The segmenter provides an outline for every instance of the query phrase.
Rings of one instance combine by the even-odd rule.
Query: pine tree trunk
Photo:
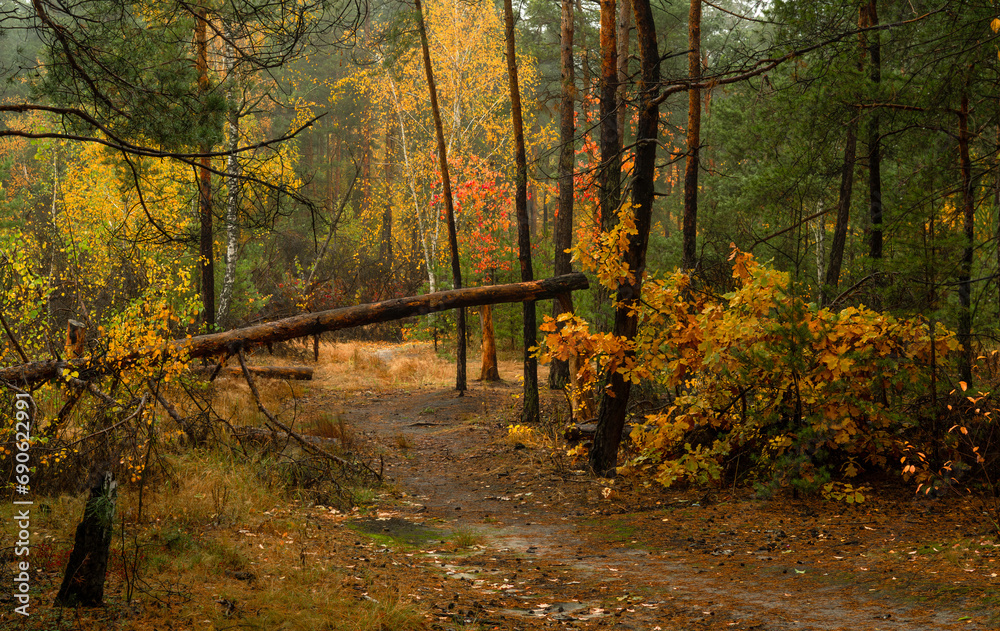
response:
[[[821,292],[820,305],[826,305],[832,298],[839,284],[839,278],[841,271],[849,222],[856,156],[857,136],[858,121],[856,116],[848,126],[841,177],[836,221],[824,287]]]
[[[869,120],[868,131],[868,149],[871,229],[869,253],[877,272],[883,251],[883,212],[881,186],[880,157],[880,123],[879,108],[874,108]],[[871,93],[869,97],[877,101],[881,79],[880,48],[880,35],[876,29],[867,34],[869,45]],[[866,9],[867,14],[866,25],[875,28],[879,23],[877,12],[876,0],[869,0]]]
[[[198,181],[198,200],[200,227],[200,276],[205,325],[209,331],[214,330],[216,319],[214,275],[214,246],[211,183],[210,157],[201,157]],[[198,85],[203,105],[209,91],[207,49],[207,9],[199,8],[196,13],[195,30],[196,64],[198,76]],[[207,155],[212,147],[203,143],[199,148],[200,152]]]
[[[628,341],[634,340],[638,322],[637,314],[646,259],[654,196],[659,109],[656,99],[660,83],[660,61],[650,0],[633,0],[642,72],[640,84],[639,109],[632,195],[636,233],[630,237],[626,257],[630,269],[634,271],[634,281],[619,284],[617,295],[618,305],[615,312],[614,335]],[[617,465],[617,455],[625,424],[630,385],[616,369],[617,365],[608,366],[609,382],[609,393],[602,397],[598,414],[597,427],[589,460],[592,470],[598,475],[612,475]]]
[[[574,102],[576,95],[573,54],[574,20],[573,0],[563,0],[561,22],[561,44],[562,90],[560,113],[560,138],[561,150],[559,164],[559,198],[554,235],[554,275],[561,275],[572,271],[571,256],[567,251],[572,245],[574,190]],[[550,364],[548,383],[550,389],[563,389],[569,381],[569,367],[567,361],[553,360]],[[553,305],[553,318],[573,309],[570,295],[556,300]]]
[[[441,174],[451,253],[451,261],[454,289],[462,289],[462,283],[453,200],[448,166],[446,145],[430,55],[429,44],[420,0],[415,0],[415,5],[422,48],[424,65],[429,89],[432,112],[437,140],[437,150]],[[465,309],[461,308],[457,310],[457,349],[456,390],[462,395],[467,388],[466,369],[466,330]]]
[[[993,190],[993,201],[994,211],[997,215],[997,225],[995,233],[995,243],[997,270],[997,284],[998,300],[997,307],[998,309],[997,318],[1000,319],[1000,166],[996,162],[996,158],[1000,153],[1000,123],[996,127],[996,140],[995,144],[993,170],[994,175]]]
[[[482,305],[479,309],[482,329],[481,350],[482,357],[480,377],[480,381],[500,381],[497,358],[493,315],[493,311],[491,305]]]
[[[969,110],[968,85],[962,94],[959,115],[959,143],[962,186],[962,213],[965,242],[958,277],[958,292],[960,305],[957,338],[963,348],[960,363],[960,378],[967,383],[972,382],[972,301],[971,280],[975,242],[974,227],[974,214],[975,206],[970,149],[971,136],[968,126]]]
[[[516,60],[515,35],[512,0],[504,0],[504,13],[507,65],[512,117],[512,125],[515,143],[516,184],[515,193],[515,204],[518,232],[518,256],[522,282],[533,281],[529,220],[527,210],[527,165],[520,94]],[[534,301],[524,301],[523,306],[523,376],[524,384],[521,423],[536,424],[540,421],[540,412],[537,373],[537,360],[530,350],[537,342],[536,313]]]
[[[616,0],[601,0],[600,44],[602,57],[600,102],[601,138],[601,196],[600,213],[601,231],[610,231],[616,223],[616,215],[620,202],[621,148],[616,111],[619,107],[618,52],[616,26]],[[601,284],[596,289],[596,327],[599,332],[610,332],[613,319],[610,290]]]
[[[632,19],[633,15],[632,0],[620,0],[618,9],[617,38],[618,57],[617,62],[618,74],[617,115],[619,144],[624,146],[626,138],[626,127],[625,123],[627,110],[625,102],[626,94],[625,88],[629,80],[630,35],[632,27]]]
[[[682,269],[693,270],[697,264],[697,221],[701,107],[701,88],[691,87],[688,91],[689,96],[687,134],[687,153],[685,163],[683,229],[682,244]],[[688,49],[689,80],[693,85],[701,81],[701,17],[702,13],[701,0],[691,0],[690,4],[688,30]]]

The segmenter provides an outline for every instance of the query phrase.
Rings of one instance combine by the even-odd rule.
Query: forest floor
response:
[[[645,486],[635,481],[595,479],[548,441],[517,441],[506,435],[519,410],[518,363],[504,365],[507,381],[497,384],[472,382],[464,397],[447,387],[410,390],[332,391],[326,404],[341,408],[352,426],[381,453],[394,489],[368,517],[331,515],[332,521],[376,537],[378,555],[364,547],[353,560],[359,567],[376,566],[386,581],[424,606],[434,628],[543,629],[565,626],[584,629],[791,629],[842,630],[987,629],[1000,627],[1000,544],[991,536],[979,502],[965,498],[924,499],[900,489],[883,494],[875,491],[863,505],[853,506],[816,499],[758,498],[745,488],[680,491]],[[435,544],[459,533],[470,545],[448,551],[435,550]],[[561,395],[544,392],[547,414],[566,404]]]
[[[861,506],[781,495],[759,500],[750,488],[668,489],[628,479],[597,479],[558,442],[560,419],[567,419],[566,402],[562,394],[543,390],[543,427],[537,431],[510,433],[520,407],[519,361],[501,363],[502,383],[475,382],[462,398],[452,389],[453,368],[424,345],[353,345],[325,345],[313,381],[271,386],[275,393],[295,391],[280,404],[304,418],[338,418],[341,441],[382,470],[387,484],[350,508],[321,506],[304,495],[285,501],[236,473],[242,463],[212,464],[212,454],[171,456],[188,471],[175,485],[149,491],[141,520],[123,498],[123,519],[136,519],[132,533],[149,559],[140,574],[149,595],[127,600],[120,566],[111,568],[105,611],[73,613],[47,609],[64,567],[56,556],[32,583],[40,591],[30,619],[12,615],[3,603],[0,627],[27,629],[263,629],[458,630],[623,629],[672,631],[693,629],[820,630],[983,630],[1000,628],[1000,544],[991,535],[980,501],[968,497],[922,498],[903,488],[873,491]],[[50,516],[32,536],[66,552],[83,502],[52,498]]]

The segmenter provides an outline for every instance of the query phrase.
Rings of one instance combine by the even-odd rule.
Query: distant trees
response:
[[[273,95],[271,88],[245,86],[240,95],[232,88],[236,72],[247,74],[274,69],[303,52],[313,34],[336,30],[335,20],[350,22],[350,14],[330,15],[325,4],[228,4],[218,7],[160,4],[148,6],[121,0],[80,0],[71,4],[33,3],[33,11],[6,11],[0,17],[3,30],[28,30],[39,37],[45,50],[43,66],[33,72],[35,99],[0,107],[8,123],[29,112],[45,113],[52,122],[43,130],[9,124],[0,135],[93,142],[118,151],[140,194],[138,203],[150,224],[160,230],[160,240],[185,242],[191,233],[171,231],[154,217],[141,193],[143,181],[139,159],[168,158],[199,169],[196,188],[200,274],[203,320],[213,327],[216,318],[214,257],[215,243],[212,173],[228,172],[230,189],[251,181],[281,196],[296,193],[288,186],[294,179],[273,180],[247,159],[281,156],[275,149],[288,137],[280,133],[259,134],[256,143],[239,135],[238,119]],[[278,206],[237,209],[234,196],[227,223],[254,212],[259,216],[242,223],[269,225]],[[236,271],[229,264],[225,288],[228,309]],[[228,169],[215,165],[212,158],[230,155]],[[227,132],[234,135],[225,151],[220,146]],[[26,75],[31,68],[10,68],[16,74]],[[239,155],[248,167],[238,172]]]
[[[632,392],[616,368],[628,359],[647,270],[655,275],[679,268],[690,273],[690,290],[725,293],[732,289],[731,245],[767,260],[820,305],[832,308],[863,304],[953,328],[964,349],[954,374],[973,381],[978,347],[1000,334],[992,315],[1000,309],[1000,202],[997,149],[996,9],[984,0],[967,1],[960,12],[926,2],[905,3],[779,0],[763,8],[745,0],[576,3],[529,2],[504,8],[449,0],[426,0],[417,17],[408,3],[304,2],[135,3],[130,0],[0,3],[0,68],[9,79],[0,113],[0,206],[11,331],[33,355],[49,353],[64,317],[107,328],[106,343],[125,344],[138,322],[158,335],[208,327],[458,286],[490,284],[569,271],[575,259],[605,281],[604,293],[566,298],[554,309],[558,325],[579,315],[623,342],[623,354],[605,368],[599,437],[590,462],[597,472],[612,472]],[[534,346],[533,309],[500,308],[480,312],[484,378],[495,378],[497,347]],[[526,419],[534,419],[532,356],[525,355]],[[549,383],[560,388],[572,381],[567,361],[553,362]],[[413,334],[437,337],[453,323],[443,314]],[[379,334],[403,335],[400,325]]]

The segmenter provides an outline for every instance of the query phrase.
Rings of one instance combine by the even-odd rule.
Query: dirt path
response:
[[[505,411],[515,406],[516,386],[475,384],[464,398],[447,389],[363,395],[347,404],[347,420],[379,447],[397,491],[378,518],[360,526],[403,541],[417,523],[424,532],[411,576],[403,582],[434,614],[436,628],[542,629],[565,625],[588,629],[801,629],[838,630],[991,629],[997,626],[995,545],[970,530],[977,526],[951,520],[961,506],[903,501],[850,510],[828,503],[754,500],[747,494],[705,496],[653,489],[625,488],[589,477],[547,451],[505,441]],[[457,533],[473,544],[451,554],[433,550],[434,532]]]

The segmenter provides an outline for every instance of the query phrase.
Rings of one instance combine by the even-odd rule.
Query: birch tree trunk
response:
[[[240,105],[236,102],[241,86],[236,71],[236,52],[233,44],[235,33],[230,20],[223,20],[223,28],[226,41],[225,74],[230,83],[228,93],[227,128],[230,152],[226,161],[227,199],[225,222],[226,244],[225,269],[218,310],[218,320],[223,328],[230,328],[232,323],[230,317],[231,304],[236,278],[236,269],[239,251],[239,214],[241,195],[241,167],[236,151],[239,145],[240,131]]]
[[[409,156],[408,137],[395,83],[389,75],[388,82],[400,131],[400,147],[402,155],[404,168],[408,177],[407,183],[416,218],[420,244],[429,284],[429,293],[437,292],[437,283],[435,267],[437,253],[438,221],[434,220],[434,237],[432,241],[428,242],[428,227],[429,219],[425,219],[418,196],[415,178]]]

